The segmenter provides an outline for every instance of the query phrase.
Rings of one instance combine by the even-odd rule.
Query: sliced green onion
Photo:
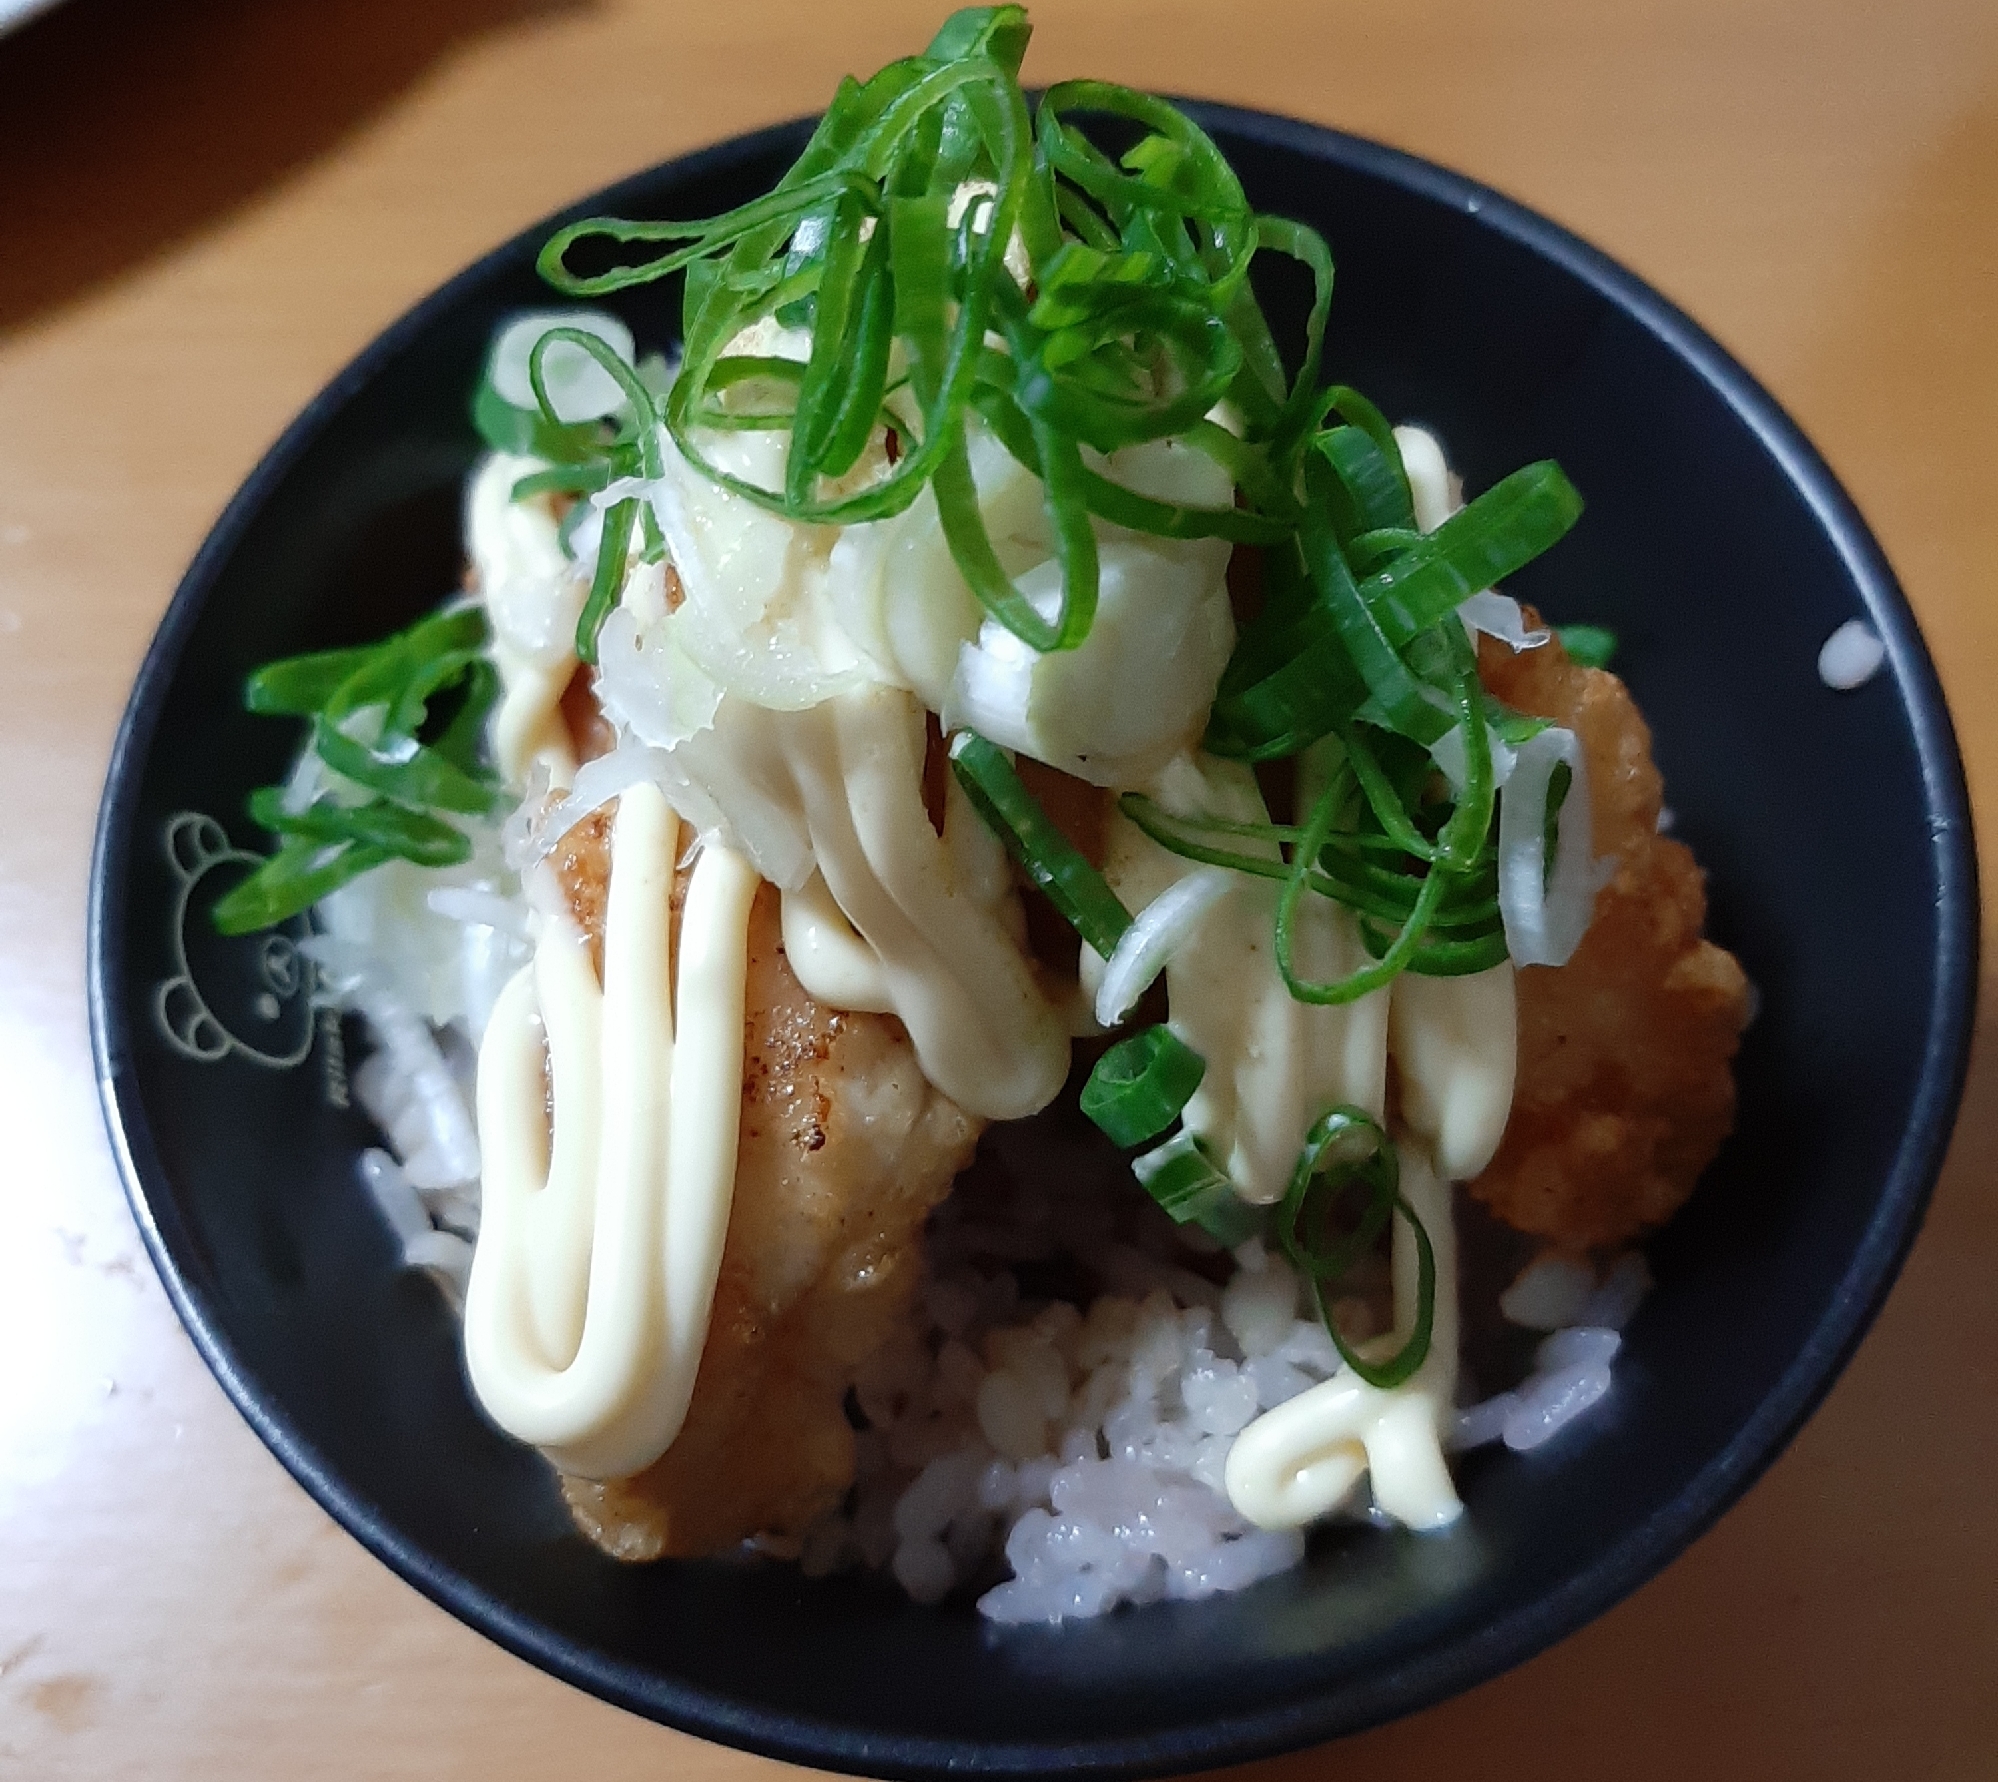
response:
[[[271,663],[253,672],[244,685],[244,704],[249,711],[258,715],[307,716],[314,714],[373,657],[374,651],[366,647],[295,656]]]
[[[630,409],[641,475],[652,480],[662,475],[664,466],[657,437],[658,417],[653,397],[633,366],[628,365],[610,344],[591,332],[569,327],[554,327],[539,336],[528,356],[528,379],[540,406],[542,420],[550,427],[561,426],[545,382],[545,360],[552,346],[564,343],[585,353],[618,384]]]
[[[1089,514],[1131,530],[1174,539],[1223,538],[1234,542],[1272,545],[1289,540],[1291,523],[1244,507],[1213,508],[1155,500],[1129,489],[1084,466],[1079,486]],[[1032,426],[1007,393],[982,382],[973,395],[978,411],[1009,453],[1034,475],[1041,476],[1041,461]],[[1239,443],[1227,432],[1204,421],[1184,434],[1185,442],[1216,458],[1238,485],[1259,475],[1255,456],[1230,449]]]
[[[1310,497],[1298,536],[1320,607],[1330,614],[1340,638],[1367,685],[1371,699],[1393,729],[1420,742],[1432,743],[1450,728],[1450,717],[1428,687],[1417,679],[1353,577],[1331,519],[1332,470],[1319,458],[1306,464],[1307,490]]]
[[[1292,868],[1276,854],[1251,854],[1215,846],[1196,838],[1205,833],[1270,843],[1272,847],[1291,847],[1301,842],[1307,831],[1293,826],[1226,822],[1212,818],[1174,816],[1142,794],[1123,794],[1118,804],[1123,814],[1155,843],[1182,858],[1282,883],[1290,877]],[[1367,909],[1367,887],[1407,886],[1411,902],[1421,881],[1403,874],[1370,872],[1360,864],[1369,855],[1401,855],[1407,852],[1400,843],[1382,835],[1336,832],[1326,836],[1308,878],[1308,888],[1358,909]],[[1481,862],[1478,877],[1465,876],[1462,885],[1478,887],[1479,897],[1489,896],[1489,862]],[[1439,922],[1463,907],[1457,885],[1438,912]],[[1397,922],[1406,916],[1406,906],[1390,912]]]
[[[470,858],[473,844],[464,833],[442,820],[380,798],[357,806],[344,806],[329,799],[320,799],[299,811],[286,810],[280,789],[266,786],[251,793],[248,812],[259,826],[278,834],[320,843],[360,842],[428,867],[457,865]]]
[[[1080,1109],[1120,1147],[1130,1148],[1157,1136],[1172,1124],[1203,1080],[1206,1060],[1163,1025],[1155,1025],[1110,1047],[1096,1063],[1080,1094]]]
[[[493,784],[470,774],[432,749],[405,737],[390,737],[374,744],[363,744],[322,718],[316,722],[313,747],[327,766],[358,784],[414,807],[428,806],[471,815],[487,815],[497,808],[500,794]]]
[[[627,571],[631,536],[640,505],[634,496],[614,502],[604,515],[598,552],[590,590],[578,618],[575,639],[576,654],[583,663],[594,665],[597,659],[597,642],[601,627],[618,602]]]
[[[428,719],[430,702],[438,695],[462,684],[484,659],[476,648],[444,653],[424,663],[407,677],[387,710],[383,725],[387,733],[416,735]]]
[[[1132,1160],[1133,1174],[1157,1203],[1178,1223],[1197,1223],[1220,1241],[1231,1246],[1245,1241],[1262,1228],[1262,1214],[1241,1200],[1230,1178],[1214,1161],[1201,1140],[1183,1129],[1158,1147]]]
[[[1494,925],[1488,933],[1476,939],[1460,940],[1425,939],[1408,958],[1404,969],[1416,975],[1442,977],[1466,976],[1484,972],[1506,961],[1510,955],[1502,926]],[[1360,924],[1362,942],[1377,959],[1385,954],[1394,939],[1363,918]]]
[[[298,915],[344,884],[394,857],[392,851],[355,842],[327,844],[305,838],[287,842],[271,859],[212,906],[212,919],[219,933],[234,936],[259,931]]]
[[[1429,876],[1415,876],[1375,864],[1365,858],[1327,850],[1319,855],[1319,869],[1330,882],[1322,891],[1364,918],[1399,925],[1409,921]],[[1494,864],[1487,863],[1471,873],[1460,874],[1437,868],[1445,887],[1430,916],[1430,927],[1443,932],[1441,938],[1463,940],[1471,934],[1490,932],[1500,924]]]
[[[1543,460],[1515,471],[1464,507],[1361,588],[1364,599],[1379,613],[1382,630],[1392,644],[1402,645],[1455,610],[1462,601],[1518,571],[1563,538],[1582,513],[1582,500],[1557,464]]]
[[[1381,528],[1414,529],[1413,497],[1399,443],[1390,424],[1377,406],[1350,386],[1338,385],[1327,389],[1317,403],[1319,415],[1337,413],[1372,445],[1374,461],[1366,467],[1366,499],[1360,504],[1358,532]],[[1332,429],[1318,436],[1318,447],[1335,466],[1353,448],[1346,443],[1328,450],[1327,441],[1338,437],[1344,429]]]
[[[947,60],[982,52],[1017,75],[1031,35],[1026,10],[1018,4],[962,8],[948,17],[931,42],[928,53],[934,59]]]
[[[1203,833],[1275,842],[1300,836],[1302,832],[1271,825],[1223,825],[1211,819],[1184,819],[1167,812],[1147,795],[1128,793],[1120,797],[1119,808],[1146,836],[1168,851],[1195,862],[1280,881],[1288,877],[1289,870],[1279,855],[1256,855],[1216,846],[1194,838]]]
[[[455,716],[431,746],[437,755],[475,778],[479,775],[487,721],[500,695],[498,671],[490,660],[482,657],[471,664],[465,676],[463,697]]]
[[[1198,833],[1250,839],[1273,845],[1298,841],[1303,835],[1302,827],[1264,822],[1239,821],[1202,815],[1186,816],[1168,814],[1147,795],[1136,793],[1120,794],[1120,808],[1143,828],[1148,824],[1176,825]],[[1282,869],[1273,858],[1269,863],[1280,877]]]
[[[966,445],[960,435],[936,471],[933,487],[945,538],[960,574],[990,615],[1037,650],[1044,652],[1078,647],[1092,625],[1097,594],[1094,538],[1083,518],[1088,577],[1081,585],[1073,575],[1065,575],[1061,608],[1053,621],[1044,618],[1007,575],[984,527]]]
[[[1333,479],[1328,489],[1333,524],[1342,542],[1376,533],[1379,529],[1408,526],[1405,514],[1408,497],[1405,475],[1397,482],[1397,467],[1362,429],[1342,426],[1318,435],[1315,446],[1331,467]]]
[[[606,458],[586,463],[557,465],[544,470],[529,473],[516,480],[511,489],[511,500],[518,504],[546,494],[588,494],[604,488],[611,479],[611,463]]]
[[[1386,837],[1411,856],[1426,861],[1435,857],[1435,847],[1415,829],[1400,791],[1390,783],[1364,733],[1366,727],[1355,723],[1341,731],[1341,741],[1355,777]]]
[[[1264,630],[1261,619],[1246,629],[1223,676],[1210,716],[1204,745],[1214,754],[1253,761],[1277,759],[1298,753],[1358,715],[1368,699],[1368,689],[1333,616],[1325,606],[1313,604],[1295,618],[1278,617]]]
[[[1552,721],[1541,716],[1517,711],[1481,690],[1481,700],[1486,725],[1492,735],[1509,747],[1515,748],[1551,726]]]
[[[1542,462],[1515,473],[1426,536],[1381,528],[1341,540],[1339,513],[1358,514],[1357,499],[1338,477],[1341,455],[1356,461],[1361,445],[1324,446],[1305,464],[1308,498],[1298,530],[1315,597],[1303,613],[1255,623],[1245,631],[1219,687],[1206,740],[1212,752],[1258,762],[1293,754],[1363,714],[1417,741],[1433,742],[1451,726],[1448,702],[1411,667],[1408,651],[1465,598],[1534,558],[1565,533],[1580,513],[1580,501],[1556,465]],[[1347,550],[1362,551],[1364,579],[1357,579]],[[1376,451],[1371,432],[1355,430]]]
[[[819,478],[844,476],[867,444],[887,391],[893,330],[894,288],[889,257],[890,235],[884,228],[863,237],[861,221],[880,219],[849,192],[831,208],[826,224],[826,242],[809,274],[815,281],[810,352],[797,382],[786,463],[786,502],[796,507],[810,504]]]
[[[474,395],[471,411],[472,424],[491,451],[545,458],[557,463],[583,463],[601,454],[608,436],[607,430],[597,423],[565,424],[530,409],[518,408],[509,403],[483,378]]]
[[[249,811],[255,822],[284,839],[279,851],[215,906],[214,919],[223,933],[245,933],[286,920],[358,876],[397,857],[431,869],[470,859],[474,843],[459,827],[436,814],[490,815],[500,793],[479,762],[484,728],[499,691],[496,669],[483,651],[487,621],[478,608],[460,607],[432,614],[374,646],[289,658],[258,671],[245,687],[246,705],[259,713],[312,719],[312,748],[328,768],[376,797],[352,802],[324,795],[299,810],[289,809],[283,788],[266,786],[251,793]],[[432,704],[448,693],[456,706],[439,729],[431,719]]]
[[[1593,625],[1578,624],[1556,627],[1556,635],[1570,659],[1587,668],[1606,669],[1616,653],[1619,643],[1618,635],[1609,628]]]
[[[1433,1245],[1421,1221],[1401,1192],[1397,1151],[1378,1121],[1364,1110],[1347,1104],[1329,1110],[1311,1128],[1275,1220],[1275,1236],[1285,1255],[1304,1277],[1315,1310],[1347,1366],[1369,1384],[1387,1391],[1409,1380],[1427,1358],[1433,1337],[1437,1275]],[[1371,1363],[1346,1343],[1331,1315],[1324,1296],[1374,1245],[1396,1215],[1407,1220],[1418,1247],[1417,1305],[1410,1332],[1399,1351],[1384,1363]],[[1353,1188],[1363,1189],[1367,1197],[1353,1231],[1341,1239],[1331,1235],[1331,1215],[1341,1197]]]
[[[1358,533],[1343,542],[1355,577],[1371,578],[1388,567],[1399,558],[1419,547],[1425,535],[1408,528],[1384,527]]]
[[[1320,799],[1279,894],[1275,934],[1275,958],[1284,983],[1294,999],[1316,1005],[1341,1005],[1355,1001],[1386,985],[1404,969],[1420,945],[1451,878],[1447,870],[1434,867],[1422,881],[1410,913],[1398,936],[1377,961],[1341,979],[1323,982],[1305,980],[1297,974],[1294,961],[1294,929],[1299,901],[1309,882],[1310,868],[1329,836],[1341,789],[1335,782]]]
[[[1256,220],[1258,246],[1298,261],[1311,273],[1314,295],[1305,326],[1305,349],[1284,405],[1277,436],[1282,445],[1272,454],[1287,463],[1297,441],[1310,429],[1334,280],[1334,268],[1329,249],[1316,230],[1288,220],[1260,215]],[[1282,389],[1282,363],[1258,305],[1245,285],[1231,307],[1230,325],[1244,349],[1245,359],[1253,362],[1256,374],[1273,393]]]
[[[1464,784],[1458,796],[1456,805],[1437,838],[1435,861],[1438,866],[1454,873],[1469,872],[1492,852],[1491,834],[1496,808],[1496,783],[1474,648],[1467,633],[1458,625],[1441,626],[1458,727],[1464,742]]]
[[[336,723],[369,706],[399,707],[410,684],[440,658],[450,656],[467,662],[488,638],[484,613],[476,607],[466,606],[433,614],[361,653],[354,670],[317,705],[318,714]]]
[[[1288,510],[1313,406],[1333,269],[1322,239],[1303,225],[1257,217],[1213,140],[1170,104],[1103,82],[1056,86],[1032,118],[1017,73],[1030,28],[1021,8],[1000,6],[954,15],[924,53],[842,86],[800,159],[768,195],[694,223],[591,219],[559,232],[540,257],[542,276],[571,295],[600,294],[686,271],[683,361],[661,417],[689,463],[727,490],[797,521],[843,525],[890,517],[933,483],[954,561],[993,616],[1037,649],[1074,648],[1093,623],[1097,570],[1090,514],[1160,536],[1281,539],[1288,512],[1186,509],[1121,490],[1079,455],[1179,435],[1217,453],[1252,499]],[[1064,584],[1060,611],[1049,620],[1012,590],[987,539],[962,454],[966,415],[975,407],[1042,481]],[[810,315],[814,345],[781,414],[718,418],[711,402],[730,343],[757,320]],[[1285,386],[1281,358],[1247,281],[1258,249],[1299,259],[1315,281],[1296,384]],[[886,474],[833,499],[820,489],[851,467],[869,434],[899,340],[919,410],[904,433],[911,446]],[[791,433],[782,488],[762,488],[722,471],[695,436],[702,426],[766,425],[787,417]],[[1114,161],[1066,121],[1081,111],[1109,115],[1136,129],[1138,140]],[[1232,395],[1250,416],[1251,436],[1224,446],[1204,417]],[[1028,253],[1030,301],[1004,263],[1015,230]],[[991,188],[950,225],[950,201],[968,178]],[[623,262],[579,271],[573,257],[607,250]]]
[[[1131,921],[1130,915],[1096,868],[1068,841],[1029,792],[1003,751],[979,734],[966,730],[952,737],[948,755],[955,776],[979,814],[1063,917],[1098,954],[1107,959]]]

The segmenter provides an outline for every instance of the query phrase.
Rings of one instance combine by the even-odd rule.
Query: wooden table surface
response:
[[[369,1557],[288,1479],[223,1397],[178,1325],[136,1237],[102,1132],[87,1048],[81,959],[89,839],[110,739],[135,665],[182,569],[229,494],[295,410],[384,324],[463,263],[560,203],[646,163],[821,104],[836,79],[922,45],[943,0],[721,4],[714,0],[69,0],[0,42],[0,736],[12,815],[0,828],[0,1296],[0,1775],[16,1779],[249,1779],[763,1777],[775,1766],[650,1726],[536,1672],[445,1616]],[[1282,110],[1380,137],[1479,176],[1582,232],[1686,306],[1772,387],[1844,477],[1900,571],[1952,696],[1984,834],[1998,837],[1998,450],[1998,10],[1987,0],[1338,0],[1043,2],[1030,75],[1092,74]],[[1998,1291],[1998,1055],[1986,1035],[1934,1213],[1889,1306],[1827,1406],[1749,1498],[1665,1574],[1561,1647],[1455,1702],[1340,1745],[1259,1766],[1258,1776],[1822,1779],[1998,1776]]]

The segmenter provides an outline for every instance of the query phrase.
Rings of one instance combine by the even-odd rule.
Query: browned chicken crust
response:
[[[1747,982],[1734,956],[1700,937],[1706,910],[1703,875],[1686,847],[1657,833],[1662,791],[1645,722],[1618,677],[1573,663],[1557,640],[1518,655],[1489,638],[1480,640],[1480,672],[1488,688],[1506,703],[1573,729],[1582,742],[1588,765],[1596,853],[1617,861],[1616,877],[1598,894],[1592,926],[1567,966],[1522,968],[1517,976],[1519,1043],[1516,1097],[1500,1151],[1469,1190],[1507,1224],[1571,1250],[1622,1245],[1668,1219],[1682,1204],[1732,1126],[1735,1101],[1732,1062],[1748,1010]]]
[[[927,1084],[903,1027],[890,1017],[829,1011],[802,990],[783,953],[778,892],[764,884],[750,915],[744,1076],[736,1188],[707,1342],[686,1423],[667,1455],[636,1477],[607,1483],[564,1477],[563,1492],[581,1532],[615,1557],[635,1561],[718,1552],[753,1536],[798,1536],[842,1496],[854,1477],[854,1443],[843,1405],[855,1368],[899,1327],[918,1283],[924,1220],[970,1158],[980,1124]],[[578,824],[553,856],[572,910],[598,946],[609,864],[609,813]],[[673,892],[676,918],[688,875],[683,869]]]

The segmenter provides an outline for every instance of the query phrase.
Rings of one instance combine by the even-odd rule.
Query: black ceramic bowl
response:
[[[966,1608],[926,1612],[873,1585],[709,1562],[621,1568],[573,1535],[540,1459],[494,1433],[467,1401],[453,1319],[428,1281],[403,1273],[353,1171],[367,1128],[347,1106],[337,1023],[311,1014],[289,937],[220,943],[203,915],[252,841],[244,793],[280,773],[297,738],[240,708],[244,673],[269,657],[372,638],[434,602],[458,580],[460,485],[477,449],[466,402],[497,317],[544,299],[531,266],[548,224],[483,260],[393,327],[307,408],[238,494],[184,579],[144,665],[117,743],[99,834],[89,938],[95,1040],[105,1099],[139,1224],[193,1338],[253,1426],[306,1488],[380,1558],[472,1626],[584,1689],[689,1731],[808,1764],[895,1776],[963,1771],[1128,1774],[1190,1769],[1318,1741],[1430,1703],[1534,1654],[1634,1588],[1738,1496],[1802,1423],[1862,1334],[1916,1229],[1961,1089],[1974,984],[1976,886],[1961,769],[1933,670],[1888,566],[1821,460],[1746,373],[1669,304],[1576,239],[1482,187],[1381,147],[1289,121],[1198,106],[1257,204],[1321,228],[1339,264],[1327,363],[1395,414],[1433,423],[1474,490],[1528,459],[1558,457],[1590,503],[1580,528],[1514,586],[1558,620],[1603,620],[1623,634],[1620,664],[1652,722],[1678,828],[1710,872],[1713,934],[1740,954],[1763,999],[1740,1058],[1740,1125],[1695,1198],[1651,1251],[1660,1286],[1634,1324],[1604,1411],[1532,1456],[1484,1452],[1462,1469],[1469,1514],[1451,1534],[1328,1536],[1301,1570],[1233,1597],[1126,1612],[1062,1631],[991,1631]],[[754,135],[637,177],[583,207],[636,215],[708,215],[766,189],[803,141],[802,124]],[[1819,642],[1858,615],[1886,640],[1887,670],[1853,694],[1830,693],[1815,674]],[[642,342],[669,342],[676,310],[656,291],[622,303]],[[1281,338],[1301,293],[1272,293]]]

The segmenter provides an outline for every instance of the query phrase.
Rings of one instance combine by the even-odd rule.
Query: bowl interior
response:
[[[1059,1632],[988,1630],[966,1609],[921,1611],[854,1579],[807,1583],[787,1567],[612,1564],[573,1535],[540,1460],[494,1433],[467,1402],[452,1316],[426,1280],[404,1274],[353,1173],[368,1126],[349,1106],[339,1023],[310,1009],[292,936],[220,943],[204,913],[261,842],[243,814],[245,791],[282,773],[298,738],[241,710],[244,673],[272,656],[371,638],[439,600],[459,579],[459,488],[477,449],[465,406],[496,317],[546,300],[531,268],[540,230],[485,260],[395,327],[311,406],[233,504],[183,584],[143,673],[113,767],[94,893],[92,989],[104,1083],[142,1225],[191,1331],[258,1430],[327,1507],[400,1572],[485,1632],[590,1690],[693,1731],[810,1763],[869,1771],[1190,1768],[1328,1736],[1438,1698],[1524,1657],[1633,1587],[1742,1490],[1816,1401],[1884,1292],[1938,1165],[1965,1057],[1975,896],[1960,773],[1932,672],[1887,569],[1817,458],[1736,366],[1629,275],[1492,193],[1386,150],[1300,125],[1201,107],[1256,203],[1320,227],[1339,262],[1327,365],[1395,416],[1432,424],[1474,491],[1530,458],[1558,457],[1590,504],[1571,540],[1513,584],[1553,618],[1614,625],[1624,673],[1653,724],[1672,811],[1711,876],[1711,933],[1740,954],[1763,1000],[1740,1057],[1741,1124],[1692,1203],[1651,1250],[1660,1286],[1633,1326],[1604,1410],[1535,1455],[1477,1454],[1462,1470],[1470,1515],[1447,1535],[1330,1534],[1303,1569],[1235,1597],[1123,1613]],[[766,189],[802,140],[790,126],[639,176],[588,206],[640,215],[708,215]],[[1815,675],[1818,643],[1860,613],[1889,641],[1889,670],[1854,694],[1832,695]],[[645,345],[672,341],[677,301],[655,290],[619,303]],[[1281,338],[1305,297],[1278,280],[1270,300]]]

